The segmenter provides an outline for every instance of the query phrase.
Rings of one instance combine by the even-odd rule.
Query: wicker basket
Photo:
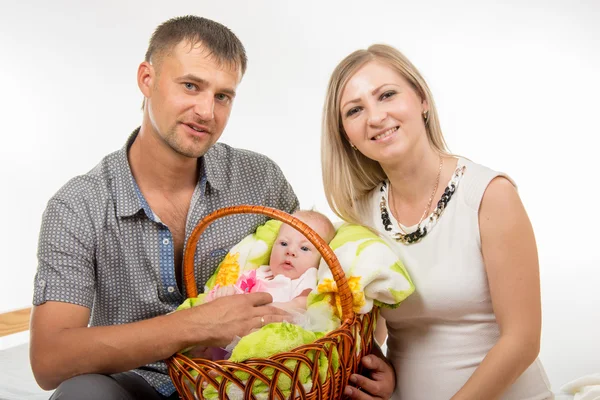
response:
[[[303,234],[317,249],[332,271],[340,295],[342,312],[342,323],[340,327],[313,343],[298,347],[289,352],[276,354],[264,359],[250,359],[240,363],[225,361],[212,361],[204,359],[191,359],[182,354],[177,353],[166,361],[170,376],[181,398],[186,399],[203,399],[203,389],[209,384],[218,390],[218,399],[229,399],[226,390],[228,386],[236,385],[243,394],[244,399],[257,399],[265,397],[252,394],[254,386],[261,382],[268,387],[268,399],[320,399],[331,400],[343,398],[343,390],[352,373],[360,372],[360,359],[371,351],[376,310],[366,315],[356,316],[352,308],[352,295],[342,268],[332,250],[313,230],[300,220],[288,214],[275,209],[259,206],[234,206],[220,209],[206,216],[196,227],[190,236],[184,257],[184,279],[188,297],[196,297],[198,293],[194,273],[194,257],[198,239],[210,223],[222,217],[235,214],[262,214],[281,221],[291,226]],[[307,390],[298,379],[301,365],[308,367],[311,372],[311,387]],[[291,394],[287,396],[278,388],[278,377],[286,375],[291,381]],[[326,376],[323,382],[319,378],[319,357],[322,353],[328,360],[328,367]],[[334,371],[332,366],[333,346],[337,349],[339,360],[339,367]],[[242,381],[236,377],[236,371],[248,374],[249,378]],[[290,360],[295,360],[294,366],[291,370],[284,363]],[[263,372],[269,368],[269,376]]]

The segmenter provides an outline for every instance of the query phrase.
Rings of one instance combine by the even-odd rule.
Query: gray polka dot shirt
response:
[[[139,132],[139,127],[130,137],[123,148],[107,156],[89,173],[73,178],[51,198],[43,215],[38,248],[38,266],[35,282],[33,305],[39,305],[47,301],[57,301],[77,304],[91,309],[90,327],[129,323],[162,315],[174,310],[186,297],[176,283],[172,237],[168,227],[157,218],[142,195],[132,175],[126,153]],[[186,240],[199,221],[209,213],[223,207],[246,204],[270,206],[291,213],[298,208],[298,201],[291,187],[276,164],[263,155],[217,143],[200,159],[201,174],[190,204],[186,226]],[[268,219],[261,215],[236,215],[222,218],[210,225],[200,238],[195,257],[195,277],[200,291],[228,250]],[[175,391],[163,362],[157,362],[135,370],[163,395],[169,396]]]

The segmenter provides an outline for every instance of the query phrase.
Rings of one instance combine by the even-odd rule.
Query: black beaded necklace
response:
[[[387,205],[387,181],[383,181],[380,190],[382,194],[380,203],[381,219],[385,230],[389,232],[391,237],[397,241],[407,245],[417,243],[422,240],[433,227],[443,212],[455,192],[459,182],[464,173],[465,166],[459,166],[455,171],[449,183],[437,204],[435,209],[428,218],[418,225],[416,230],[410,233],[394,232]]]

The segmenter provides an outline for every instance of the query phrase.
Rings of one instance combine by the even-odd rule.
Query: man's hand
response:
[[[132,323],[108,326],[87,327],[91,310],[85,307],[61,302],[50,301],[34,308],[31,321],[31,363],[36,380],[41,387],[47,390],[54,389],[63,381],[74,376],[89,373],[111,374],[126,371],[159,360],[166,359],[176,352],[195,345],[210,347],[225,347],[237,336],[242,337],[251,331],[269,323],[292,319],[286,312],[270,305],[273,297],[265,292],[224,297],[197,307]]]
[[[377,399],[388,400],[392,395],[395,388],[395,374],[393,368],[383,359],[372,354],[363,357],[361,361],[364,367],[369,370],[368,377],[355,374],[351,375],[350,381],[354,386],[347,386],[344,391],[345,395],[352,399],[363,400],[368,400]]]
[[[259,329],[266,324],[291,320],[291,316],[285,311],[271,305],[272,297],[269,293],[256,293],[235,295],[218,298],[211,302],[200,306],[178,312],[172,315],[180,313],[184,319],[181,326],[189,332],[191,342],[190,345],[200,345],[218,347],[224,347],[231,343],[235,337],[243,337],[255,329]]]

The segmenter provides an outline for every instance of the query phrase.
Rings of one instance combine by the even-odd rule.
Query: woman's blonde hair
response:
[[[362,223],[360,216],[369,192],[386,179],[386,175],[378,162],[368,158],[352,148],[342,125],[340,106],[341,94],[350,78],[363,66],[371,61],[378,61],[385,64],[403,76],[421,98],[427,102],[429,109],[425,125],[428,138],[432,148],[443,154],[449,154],[440,126],[437,111],[430,90],[422,76],[410,61],[398,50],[388,45],[374,44],[367,49],[354,51],[338,64],[329,81],[323,112],[321,148],[322,175],[326,197],[331,208],[337,216],[346,221],[356,223]]]

